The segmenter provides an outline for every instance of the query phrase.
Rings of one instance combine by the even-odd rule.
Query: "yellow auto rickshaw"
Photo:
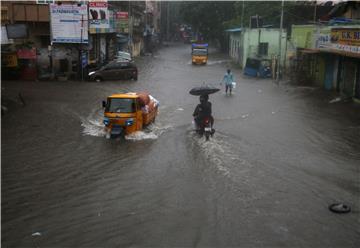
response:
[[[106,136],[107,138],[114,137],[122,135],[127,135],[134,132],[142,130],[144,126],[149,124],[154,121],[157,115],[159,102],[154,98],[150,95],[146,93],[122,93],[120,94],[114,94],[108,97],[107,96],[107,101],[102,102],[104,110],[104,121]]]
[[[192,64],[206,64],[208,60],[208,44],[198,44],[194,43],[193,45],[192,43],[192,54],[191,52],[192,58]]]

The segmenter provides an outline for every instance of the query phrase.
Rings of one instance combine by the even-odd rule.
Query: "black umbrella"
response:
[[[210,85],[205,85],[204,83],[204,85],[197,87],[192,88],[189,93],[192,95],[196,95],[196,96],[212,94],[216,92],[220,91],[220,89]]]

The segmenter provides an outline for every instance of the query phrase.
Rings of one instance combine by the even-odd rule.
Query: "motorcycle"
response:
[[[204,135],[207,142],[209,140],[210,136],[212,137],[215,132],[215,129],[212,128],[211,121],[210,117],[207,117],[203,119],[200,126],[198,126],[194,120],[196,128],[196,132],[201,136],[203,136]]]
[[[212,137],[216,130],[212,128],[213,124],[213,118],[211,115],[211,103],[206,103],[208,99],[208,95],[220,91],[220,89],[212,86],[211,85],[207,85],[206,86],[205,81],[202,86],[192,88],[189,92],[191,95],[200,96],[200,102],[205,105],[206,113],[205,117],[200,120],[200,125],[196,120],[196,119],[199,113],[203,107],[202,108],[199,104],[196,108],[193,115],[195,117],[194,119],[195,129],[197,133],[201,136],[205,135],[205,139],[208,141],[211,135]],[[200,109],[197,108],[200,107]]]

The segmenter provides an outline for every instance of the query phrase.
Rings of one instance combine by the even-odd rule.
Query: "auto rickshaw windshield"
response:
[[[135,99],[125,98],[109,98],[105,109],[106,112],[125,113],[131,113],[136,112],[136,110]]]
[[[200,56],[204,56],[208,54],[206,53],[208,53],[206,49],[193,49],[192,54],[195,55]]]

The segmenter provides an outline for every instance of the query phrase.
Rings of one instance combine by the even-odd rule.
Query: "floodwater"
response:
[[[12,108],[2,118],[2,223],[2,247],[9,247],[209,247],[280,247],[360,247],[359,199],[360,121],[360,107],[352,102],[332,101],[336,96],[315,87],[302,87],[285,84],[278,86],[270,80],[243,77],[239,69],[235,69],[226,55],[211,51],[208,66],[191,66],[189,45],[171,44],[151,56],[138,58],[139,81],[75,82],[2,82],[3,95],[13,100]],[[149,92],[160,101],[160,110],[156,122],[145,130],[121,139],[104,139],[101,102],[109,95],[124,90]],[[209,142],[194,135],[191,124],[193,111],[199,99],[187,93],[191,88],[204,82],[218,84],[227,67],[231,67],[238,84],[232,96],[226,96],[223,90],[211,96],[216,133]],[[351,206],[353,212],[341,215],[330,212],[327,206],[335,202],[343,202]],[[17,98],[19,91],[27,104],[22,107]]]

